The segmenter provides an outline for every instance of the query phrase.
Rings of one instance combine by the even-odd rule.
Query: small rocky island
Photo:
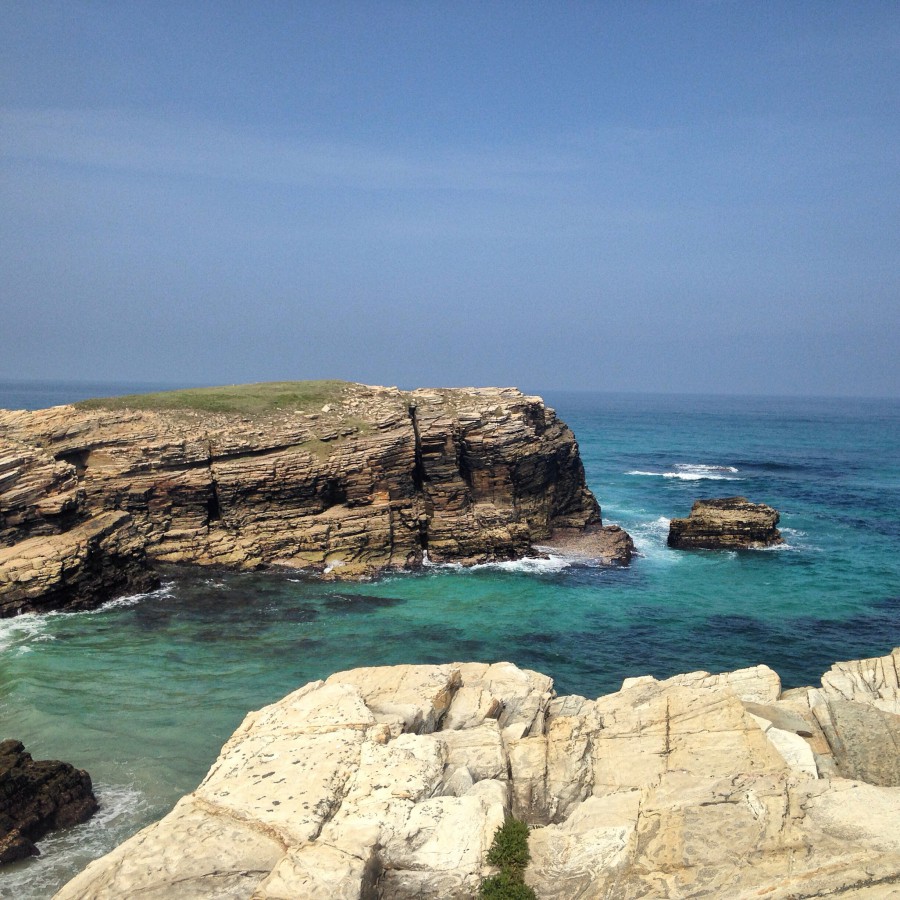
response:
[[[2,740],[0,744],[0,865],[40,853],[35,843],[52,830],[69,827],[87,821],[98,808],[89,774],[67,763],[53,760],[33,760],[19,740]]]
[[[202,784],[163,818],[89,866],[58,893],[57,900],[144,897],[401,900],[476,898],[482,878],[498,871],[485,860],[496,829],[509,814],[529,824],[530,862],[523,877],[541,900],[656,898],[715,898],[790,900],[823,896],[872,900],[900,895],[900,647],[884,657],[835,664],[819,685],[782,691],[779,675],[765,665],[723,674],[695,672],[660,681],[648,676],[626,679],[620,691],[597,699],[556,695],[550,677],[506,663],[473,663],[357,669],[314,682],[248,717],[226,744]]]
[[[0,617],[31,611],[93,607],[119,593],[145,590],[155,582],[155,562],[251,569],[265,566],[307,570],[350,580],[430,562],[483,562],[533,555],[536,542],[562,548],[575,540],[579,553],[610,563],[628,564],[633,546],[625,531],[602,527],[600,507],[588,487],[574,434],[540,399],[511,389],[402,390],[341,382],[286,382],[190,390],[97,400],[36,411],[0,411]]]
[[[784,543],[777,526],[780,514],[770,506],[750,502],[747,498],[737,496],[726,498],[700,499],[694,503],[688,518],[673,518],[670,523],[667,544],[675,549],[715,549],[734,550],[759,549]]]

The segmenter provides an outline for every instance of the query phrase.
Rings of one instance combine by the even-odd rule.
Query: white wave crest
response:
[[[72,611],[56,610],[45,613],[26,613],[7,619],[0,620],[0,652],[13,648],[18,648],[18,652],[27,652],[26,645],[38,642],[55,640],[55,636],[46,630],[54,618],[61,616],[87,616],[101,614],[113,609],[129,607],[150,599],[159,599],[171,596],[175,586],[174,582],[168,582],[156,590],[121,597],[108,601],[93,609]]]
[[[644,476],[669,478],[687,481],[712,480],[719,480],[732,481],[741,479],[735,477],[739,471],[736,467],[717,465],[678,463],[674,465],[674,471],[658,471],[634,470],[624,473],[633,476]]]
[[[652,520],[638,523],[629,527],[629,532],[635,545],[636,550],[644,557],[653,560],[662,561],[668,564],[674,564],[680,562],[682,557],[668,548],[667,541],[670,519],[664,516],[660,516]]]
[[[521,572],[533,574],[548,574],[562,571],[575,563],[590,564],[589,560],[576,557],[570,557],[548,552],[547,558],[537,557],[527,557],[515,560],[509,560],[472,565],[472,570],[491,569],[509,572]],[[536,550],[541,551],[541,547],[535,547]]]
[[[16,617],[0,621],[0,652],[13,648],[21,648],[36,641],[43,641],[54,640],[53,636],[46,633],[47,623],[44,616],[33,613],[27,613]]]
[[[597,562],[586,558],[561,555],[553,549],[535,546],[535,550],[547,554],[547,557],[527,557],[511,560],[494,561],[467,565],[454,561],[437,563],[428,558],[427,551],[423,553],[422,567],[434,570],[450,570],[459,572],[491,570],[537,574],[546,574],[561,571],[574,564],[591,565]]]

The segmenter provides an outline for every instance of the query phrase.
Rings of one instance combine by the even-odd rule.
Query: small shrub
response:
[[[534,891],[524,883],[524,871],[530,859],[528,847],[528,838],[529,830],[527,824],[514,818],[509,818],[496,831],[490,848],[487,855],[487,862],[500,867],[500,873],[483,880],[479,895],[482,900],[537,900]]]
[[[521,872],[505,869],[497,875],[487,878],[482,882],[480,896],[481,900],[537,900],[535,892],[521,880]]]
[[[497,830],[487,856],[488,863],[504,868],[512,868],[522,870],[526,867],[530,859],[530,854],[528,848],[528,825],[523,821],[513,818],[509,818]]]

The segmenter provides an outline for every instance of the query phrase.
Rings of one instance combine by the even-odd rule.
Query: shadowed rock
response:
[[[0,741],[0,863],[6,863],[40,853],[34,843],[54,829],[70,827],[88,820],[98,808],[89,775],[67,763],[56,761],[34,761],[21,742],[14,740]]]

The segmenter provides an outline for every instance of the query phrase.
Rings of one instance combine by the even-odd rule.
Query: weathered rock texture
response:
[[[768,505],[751,503],[744,497],[699,499],[693,504],[689,518],[671,519],[668,537],[668,546],[680,549],[757,549],[783,543],[782,537],[776,526],[779,520],[779,513]]]
[[[632,548],[619,530],[602,528],[598,503],[587,487],[574,435],[541,400],[512,389],[425,390],[411,392],[346,384],[333,402],[316,409],[282,409],[254,415],[181,409],[144,410],[62,407],[38,411],[0,411],[0,616],[67,605],[97,605],[116,591],[145,588],[151,577],[143,560],[248,568],[271,565],[316,569],[341,577],[359,577],[386,568],[445,561],[478,562],[530,554],[534,543],[572,533],[590,537],[593,555],[611,562],[627,562]]]
[[[14,740],[0,741],[0,864],[40,853],[34,843],[53,829],[67,827],[87,821],[98,808],[89,775],[67,763],[56,761],[34,761],[21,742]]]
[[[597,699],[555,696],[550,678],[503,663],[356,669],[307,685],[274,705],[249,715],[225,746],[203,783],[170,813],[82,872],[56,896],[61,900],[123,897],[309,900],[321,898],[470,898],[476,896],[494,829],[510,812],[532,824],[527,881],[543,900],[718,897],[731,898],[891,897],[900,892],[900,700],[900,648],[888,657],[836,664],[817,687],[782,692],[778,675],[765,666],[719,675],[696,672],[659,681],[651,677],[627,679],[620,692]]]

